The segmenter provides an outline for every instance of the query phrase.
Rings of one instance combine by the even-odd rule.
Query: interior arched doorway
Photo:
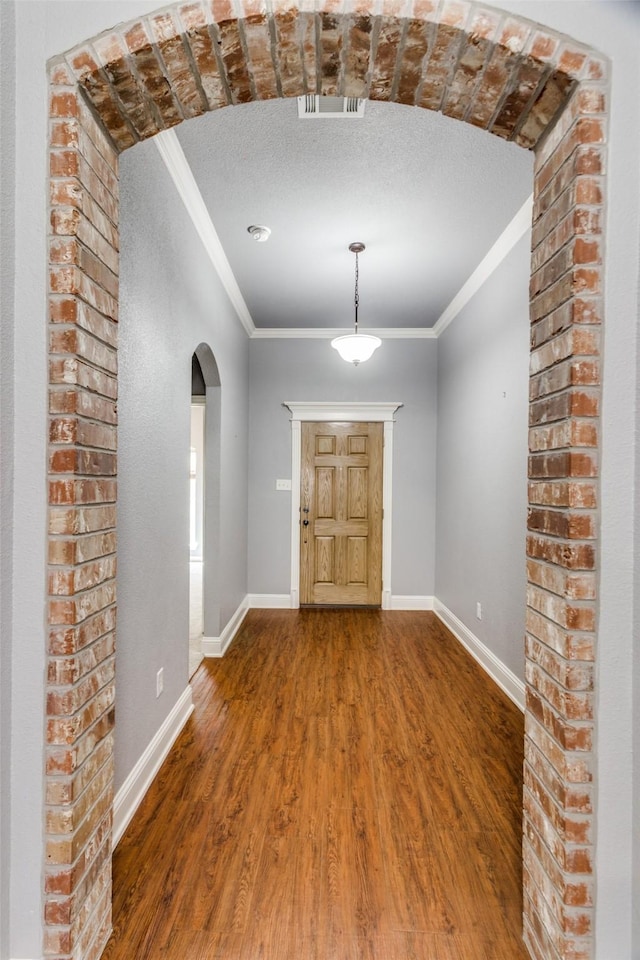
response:
[[[193,353],[202,374],[204,409],[204,472],[202,559],[203,563],[202,582],[202,624],[203,630],[202,651],[210,655],[220,632],[220,566],[221,560],[220,537],[220,469],[221,403],[221,383],[219,371],[214,355],[208,344],[201,342]]]
[[[599,394],[599,325],[602,319],[602,221],[607,67],[595,53],[527,21],[473,5],[417,5],[412,16],[379,15],[374,0],[364,0],[357,15],[338,14],[319,0],[312,12],[274,3],[270,14],[248,0],[241,18],[225,3],[180,5],[121,27],[57,58],[50,66],[52,240],[50,244],[51,399],[49,652],[59,663],[73,658],[90,621],[97,638],[113,629],[115,582],[113,571],[88,590],[76,586],[80,519],[100,503],[116,472],[111,401],[115,395],[116,373],[95,350],[95,339],[115,347],[117,311],[117,154],[140,140],[208,110],[246,101],[314,92],[384,99],[439,110],[536,151],[531,303],[532,328],[529,493],[525,819],[525,936],[536,957],[589,955],[593,930],[593,756],[596,605],[597,465]],[[46,952],[77,958],[96,955],[109,930],[110,792],[108,734],[113,724],[111,686],[96,691],[69,679],[63,692],[57,674],[47,706],[47,861],[45,873]],[[88,812],[76,789],[89,778],[98,798]],[[69,491],[71,507],[60,514],[61,492]],[[72,841],[66,835],[69,820],[75,824]],[[77,717],[92,717],[91,731]]]

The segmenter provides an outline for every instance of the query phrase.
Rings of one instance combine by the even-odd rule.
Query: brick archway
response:
[[[608,65],[595,53],[519,17],[453,0],[358,0],[357,13],[343,14],[336,0],[294,4],[294,0],[193,0],[123,26],[84,44],[50,63],[50,296],[49,603],[46,783],[45,956],[97,959],[110,932],[115,598],[115,517],[118,278],[118,153],[142,139],[209,110],[248,101],[313,93],[361,96],[436,109],[535,151],[535,195],[531,289],[531,374],[526,665],[527,683],[524,840],[525,938],[536,960],[591,957],[595,887],[593,874],[594,700],[597,597],[597,486],[603,212]]]

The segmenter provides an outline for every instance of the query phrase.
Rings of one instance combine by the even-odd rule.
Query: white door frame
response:
[[[343,422],[383,422],[383,509],[382,534],[382,609],[391,609],[391,544],[392,522],[392,452],[394,413],[403,406],[403,402],[320,402],[286,401],[282,403],[291,413],[292,449],[291,544],[291,573],[290,606],[295,609],[299,607],[300,561],[300,491],[301,469],[301,423],[305,421],[322,422],[332,421]]]

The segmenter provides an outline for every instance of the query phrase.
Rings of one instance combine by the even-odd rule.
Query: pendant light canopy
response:
[[[354,333],[338,337],[331,341],[331,346],[336,349],[343,359],[356,365],[370,358],[375,350],[381,345],[381,339],[375,336],[359,333],[358,324],[359,289],[359,266],[358,255],[365,250],[365,245],[360,242],[352,242],[348,249],[355,254],[356,261],[355,268],[355,291],[354,298],[355,316]]]

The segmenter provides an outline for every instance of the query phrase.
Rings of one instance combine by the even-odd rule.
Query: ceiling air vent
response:
[[[305,95],[297,98],[299,118],[355,118],[364,116],[365,99],[352,97],[326,96],[314,95]]]

